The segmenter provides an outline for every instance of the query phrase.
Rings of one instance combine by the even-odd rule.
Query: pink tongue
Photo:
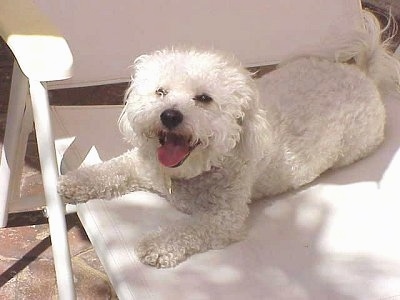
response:
[[[165,143],[165,144],[158,148],[158,159],[164,166],[169,167],[173,167],[178,165],[188,154],[190,150],[189,145],[185,143],[170,142],[169,141]]]

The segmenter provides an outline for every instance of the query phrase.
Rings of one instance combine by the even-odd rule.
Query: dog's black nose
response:
[[[173,109],[167,109],[161,113],[160,118],[162,122],[163,125],[169,129],[172,129],[179,125],[183,120],[183,115],[179,110]]]

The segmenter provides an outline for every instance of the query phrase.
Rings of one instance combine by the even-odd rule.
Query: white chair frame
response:
[[[45,198],[45,213],[48,218],[56,275],[57,285],[60,299],[76,299],[68,240],[65,215],[66,207],[57,192],[57,180],[59,174],[52,129],[48,93],[45,85],[47,81],[64,79],[71,76],[72,60],[72,55],[66,42],[49,20],[44,16],[32,2],[23,0],[7,0],[0,3],[0,33],[12,51],[16,59],[14,64],[5,132],[0,167],[0,181],[2,185],[0,192],[0,227],[6,227],[10,204],[20,200],[20,185],[29,133],[34,129],[36,134]]]
[[[57,192],[58,169],[54,145],[54,141],[50,119],[50,110],[47,90],[41,82],[28,79],[21,70],[17,62],[15,62],[13,72],[5,135],[0,167],[0,181],[5,184],[0,193],[0,220],[2,228],[7,225],[8,203],[19,197],[22,171],[29,133],[35,128],[46,203],[45,211],[48,218],[50,233],[52,244],[57,283],[60,299],[75,299],[75,292],[65,216],[66,209]]]

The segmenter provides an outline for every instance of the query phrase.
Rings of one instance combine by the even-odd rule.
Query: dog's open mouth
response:
[[[192,143],[192,138],[184,135],[177,134],[172,132],[164,131],[160,131],[158,135],[160,144],[161,145],[158,149],[158,159],[160,163],[167,167],[174,168],[179,167],[189,156],[191,152],[196,146],[200,144],[199,140],[198,142]]]

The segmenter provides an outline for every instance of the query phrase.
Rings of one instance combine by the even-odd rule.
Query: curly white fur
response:
[[[312,181],[324,171],[351,163],[369,154],[382,142],[384,135],[385,113],[378,87],[384,81],[398,84],[399,64],[379,43],[380,29],[375,18],[365,11],[366,32],[361,32],[356,42],[350,42],[337,52],[336,57],[328,53],[294,59],[282,65],[275,71],[265,76],[260,99],[255,83],[248,72],[233,58],[218,53],[193,50],[168,49],[139,57],[135,63],[134,77],[126,95],[126,105],[120,117],[120,129],[135,147],[121,156],[98,165],[83,168],[60,177],[59,192],[70,201],[84,201],[94,198],[110,198],[139,189],[151,190],[162,194],[177,208],[191,215],[188,220],[149,234],[140,241],[135,250],[141,262],[158,267],[172,267],[193,254],[225,246],[243,237],[250,199],[261,198],[296,188]],[[167,142],[165,137],[175,139],[163,153],[180,158],[180,166],[167,167],[157,153]],[[182,118],[169,128],[160,116],[168,109],[180,112]],[[184,149],[191,149],[186,160],[175,153]],[[200,101],[198,95],[206,95],[213,98]],[[343,63],[352,57],[356,64]]]

